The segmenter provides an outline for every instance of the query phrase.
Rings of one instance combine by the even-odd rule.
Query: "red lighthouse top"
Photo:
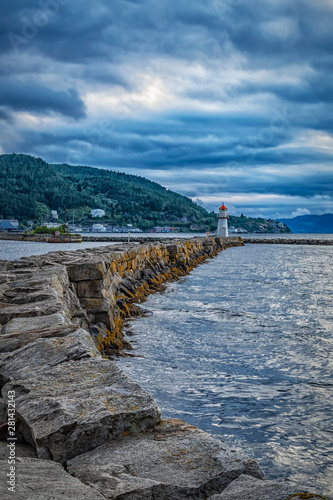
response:
[[[224,204],[223,202],[222,205],[219,209],[222,210],[227,210],[227,208]]]

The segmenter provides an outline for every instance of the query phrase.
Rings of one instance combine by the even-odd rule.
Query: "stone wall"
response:
[[[253,478],[252,492],[263,490],[263,474],[255,461],[229,448],[222,442],[186,423],[175,419],[163,420],[155,400],[119,369],[116,363],[105,356],[107,350],[115,351],[122,346],[121,327],[122,319],[139,312],[136,304],[168,281],[178,278],[228,246],[242,245],[241,239],[198,238],[184,241],[166,241],[144,245],[123,245],[71,252],[56,252],[12,262],[0,261],[0,383],[2,398],[0,402],[0,428],[4,437],[6,409],[15,394],[17,477],[15,497],[19,499],[39,500],[67,498],[137,500],[202,500],[223,492],[234,483],[238,495],[243,480],[247,492],[247,477]],[[7,448],[0,441],[0,480],[5,484],[8,471]],[[6,490],[2,499],[12,498],[13,493]],[[291,486],[285,487],[289,495],[295,491]],[[227,496],[232,500],[240,497]]]
[[[63,235],[57,236],[50,234],[37,234],[33,235],[22,233],[12,233],[0,232],[0,240],[25,241],[37,242],[58,243],[79,243],[83,241],[81,235]]]
[[[247,244],[274,244],[297,245],[316,245],[333,246],[333,240],[323,239],[312,239],[302,238],[298,239],[284,238],[250,238],[242,237],[243,242]]]

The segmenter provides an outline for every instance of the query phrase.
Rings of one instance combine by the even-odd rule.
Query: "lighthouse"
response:
[[[217,215],[218,219],[218,223],[217,236],[220,237],[228,237],[228,220],[229,216],[227,213],[227,207],[226,207],[223,202],[220,208],[219,207],[219,212]]]

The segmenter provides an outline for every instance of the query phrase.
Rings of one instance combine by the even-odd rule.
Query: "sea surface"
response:
[[[258,460],[268,478],[293,480],[326,496],[333,496],[333,256],[333,247],[253,244],[226,250],[176,283],[169,284],[165,292],[152,295],[142,307],[149,314],[129,321],[128,332],[136,357],[121,358],[118,363],[128,374],[156,398],[164,418],[173,417],[183,419],[215,435],[225,441],[233,448],[240,448]]]
[[[41,255],[55,251],[73,251],[85,248],[91,248],[115,244],[120,245],[116,242],[97,242],[66,243],[25,242],[4,240],[0,239],[0,260],[14,260],[33,255]],[[247,233],[243,237],[262,238],[266,239],[271,238],[302,239],[326,240],[328,239],[333,240],[333,234],[287,234]],[[173,238],[181,239],[206,236],[206,233],[132,233],[130,238],[141,237],[147,237],[164,239]],[[83,233],[88,236],[101,237],[109,236],[112,237],[126,237],[127,233]],[[229,236],[238,236],[242,237],[242,234],[232,234]]]
[[[20,241],[2,240],[0,238],[0,260],[16,260],[25,257],[36,255],[43,255],[49,252],[60,251],[73,251],[86,248],[92,248],[111,245],[115,244],[120,245],[116,242],[96,242],[74,243],[61,243],[57,244],[53,243]]]
[[[97,242],[67,243],[55,243],[19,241],[1,240],[0,238],[0,260],[15,260],[34,255],[43,255],[49,252],[60,251],[73,251],[86,248],[92,248],[113,245],[120,245],[116,242]],[[206,236],[206,234],[182,233],[132,233],[131,238],[139,237],[166,238],[186,238],[198,236]],[[105,237],[109,236],[115,239],[118,235],[121,238],[127,237],[127,233],[82,233],[87,236],[100,237]]]

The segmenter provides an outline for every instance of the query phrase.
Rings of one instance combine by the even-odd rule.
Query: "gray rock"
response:
[[[34,449],[30,446],[24,443],[20,442],[16,442],[15,447],[15,455],[18,459],[18,457],[23,457],[36,458],[36,455]],[[8,460],[9,451],[8,448],[8,441],[0,441],[0,461],[3,460]]]
[[[95,324],[91,324],[89,328],[91,336],[96,344],[100,343],[107,337],[109,333],[108,329],[104,323],[99,323]]]
[[[15,275],[12,274],[12,273],[1,270],[1,264],[0,267],[0,284],[4,284],[16,280]]]
[[[0,324],[4,325],[14,318],[18,318],[22,317],[26,318],[31,317],[36,317],[49,315],[64,311],[64,307],[63,302],[59,299],[52,299],[50,300],[45,300],[38,302],[34,302],[26,304],[12,304],[4,308],[0,308]]]
[[[21,423],[20,429],[26,441],[36,448],[37,456],[62,462],[77,455],[93,449],[109,440],[121,439],[124,434],[134,434],[155,426],[160,421],[160,412],[154,399],[129,378],[112,361],[101,359],[70,361],[52,368],[38,371],[38,376],[6,384],[1,392],[5,401],[9,390],[14,390],[16,395],[16,413]]]
[[[100,259],[95,257],[96,258],[85,259],[83,258],[79,261],[72,264],[67,264],[67,269],[68,275],[71,281],[101,280],[105,275],[107,270],[106,265],[104,261]]]
[[[110,442],[92,451],[67,461],[67,470],[84,482],[94,484],[108,499],[135,500],[143,499],[160,500],[202,500],[208,496],[221,491],[231,482],[241,474],[252,474],[258,477],[264,477],[256,461],[231,452],[226,445],[212,436],[180,420],[173,419],[163,421],[153,430],[136,437],[128,437],[119,442]]]
[[[29,293],[48,288],[57,289],[62,294],[69,286],[69,280],[66,268],[65,266],[57,265],[53,265],[51,266],[45,266],[35,271],[33,275],[27,276],[17,276],[16,281],[10,283],[10,289],[17,292]]]
[[[59,283],[64,292],[68,287],[70,283],[66,267],[65,265],[58,264],[51,262],[43,261],[42,263],[40,268],[34,273],[33,277],[40,279],[48,279],[52,287],[54,287],[55,282]],[[37,257],[38,259],[41,257]]]
[[[6,334],[0,335],[0,353],[9,352],[20,348],[29,343],[41,338],[63,337],[77,330],[79,325],[69,321],[64,315],[58,314],[47,316],[40,318],[18,318],[13,320],[3,328],[2,332]],[[21,325],[23,329],[19,329]]]
[[[7,406],[3,399],[3,398],[0,397],[0,425],[6,423],[7,421],[7,415],[6,410],[7,412]]]
[[[62,312],[56,312],[56,313],[43,316],[31,317],[16,317],[9,321],[2,329],[2,334],[24,333],[28,333],[40,330],[51,327],[68,325],[70,322],[67,316]]]
[[[16,482],[15,493],[6,489],[11,485],[7,484],[8,479],[9,467],[7,461],[0,461],[0,483],[2,486],[2,491],[1,496],[2,500],[79,500],[105,500],[105,498],[95,489],[85,485],[69,474],[58,464],[54,462],[29,458],[18,458],[16,462]]]
[[[102,290],[103,292],[104,286],[104,281],[100,279],[101,280],[97,280],[79,281],[77,284],[77,291],[78,297],[83,298],[83,297],[90,298],[96,298],[103,297]]]
[[[12,304],[26,304],[36,302],[40,302],[42,301],[55,299],[59,298],[59,292],[49,287],[43,290],[39,290],[29,293],[17,293],[11,290],[5,291],[5,297],[10,299]]]
[[[26,378],[30,376],[35,376],[38,370],[52,367],[70,360],[77,360],[87,358],[101,358],[101,355],[97,349],[89,332],[80,329],[63,338],[44,339],[40,339],[10,353],[0,354],[0,387],[11,380],[17,380]]]
[[[293,484],[289,483],[279,483],[274,481],[260,480],[247,475],[242,475],[235,480],[220,494],[211,496],[208,500],[287,500],[292,495],[300,492],[305,493],[304,489]],[[311,496],[311,500],[319,500],[320,496]],[[303,497],[299,496],[300,497],[292,497],[296,500],[299,500]]]
[[[106,298],[81,298],[80,302],[82,306],[87,312],[88,314],[90,313],[94,314],[104,312],[109,312],[110,310],[111,304],[110,299]]]

